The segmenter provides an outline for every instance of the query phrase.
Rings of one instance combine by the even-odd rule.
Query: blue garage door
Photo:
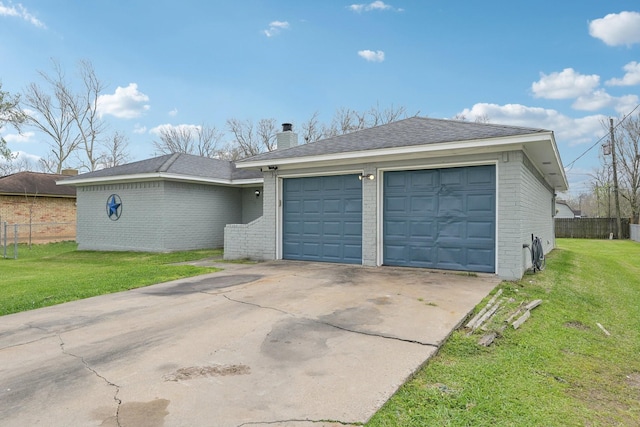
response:
[[[495,165],[440,169],[385,172],[384,179],[383,263],[388,265],[407,266],[482,272],[495,272],[495,246],[496,202]]]
[[[340,175],[332,176],[293,178],[283,179],[283,259],[350,263],[360,264],[362,260],[362,184],[357,175]]]

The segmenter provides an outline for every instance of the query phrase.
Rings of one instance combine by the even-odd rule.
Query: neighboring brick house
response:
[[[4,239],[4,223],[7,223],[7,239],[13,240],[16,223],[18,226],[18,237],[20,242],[45,242],[65,240],[75,240],[76,232],[76,188],[57,186],[55,182],[78,172],[71,170],[64,174],[51,174],[32,172],[22,172],[0,177],[0,220],[1,232]]]

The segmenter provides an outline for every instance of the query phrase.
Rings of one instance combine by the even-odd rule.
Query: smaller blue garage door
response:
[[[357,175],[338,175],[334,176],[287,178],[283,180],[283,259],[319,261],[362,264],[362,184]]]
[[[439,169],[385,172],[384,179],[383,263],[389,265],[435,268],[440,269],[486,272],[495,272],[495,250],[496,192],[495,165]]]

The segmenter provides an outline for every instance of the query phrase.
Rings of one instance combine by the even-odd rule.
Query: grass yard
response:
[[[84,298],[136,288],[158,283],[215,271],[217,269],[184,265],[170,265],[175,263],[222,255],[222,250],[201,250],[171,253],[109,252],[77,251],[75,242],[63,242],[43,245],[33,245],[31,249],[20,244],[18,260],[0,258],[0,315],[4,315]]]
[[[547,268],[542,273],[528,274],[519,282],[504,282],[496,290],[502,287],[504,296],[513,298],[512,308],[503,310],[500,324],[520,302],[542,299],[543,303],[531,312],[531,316],[517,331],[510,327],[489,347],[478,346],[481,330],[470,336],[463,330],[456,331],[438,354],[373,417],[367,426],[640,426],[640,244],[630,241],[558,239],[558,248],[547,257]],[[596,323],[601,324],[611,335],[607,336]]]

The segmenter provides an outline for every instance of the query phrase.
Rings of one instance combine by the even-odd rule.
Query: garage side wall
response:
[[[164,182],[145,182],[137,183],[86,186],[77,188],[77,241],[79,250],[106,250],[163,251],[162,228],[164,201]],[[122,204],[121,216],[117,221],[113,221],[107,216],[106,205],[108,197],[115,193],[121,198]]]
[[[158,230],[162,237],[164,250],[170,251],[206,248],[222,248],[224,241],[224,228],[226,224],[238,223],[242,221],[242,208],[241,189],[230,187],[174,182],[164,182],[164,200],[162,208],[162,230]]]
[[[523,153],[523,164],[522,183],[521,202],[523,219],[522,228],[522,239],[523,243],[531,243],[531,234],[541,238],[545,254],[555,248],[555,235],[553,215],[553,200],[554,192],[552,188],[546,184],[541,175],[535,168],[530,160]],[[530,252],[525,248],[524,258],[525,262],[525,269],[531,267]]]

